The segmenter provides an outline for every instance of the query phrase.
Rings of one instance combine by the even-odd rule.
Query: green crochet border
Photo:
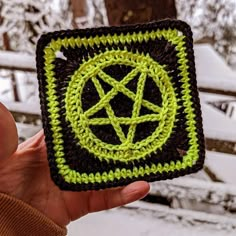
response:
[[[198,159],[199,145],[197,141],[196,122],[191,100],[189,78],[187,53],[184,40],[185,36],[179,31],[175,29],[165,29],[148,32],[131,33],[116,35],[118,34],[102,36],[76,38],[72,37],[68,38],[53,40],[44,48],[44,57],[45,61],[44,68],[47,81],[47,92],[46,90],[48,111],[50,115],[50,120],[51,130],[53,133],[53,141],[56,161],[59,172],[67,183],[73,184],[104,183],[122,178],[130,178],[159,173],[165,172],[173,172],[177,170],[185,169],[194,165]],[[102,44],[107,45],[107,44],[112,45],[120,43],[127,43],[148,41],[150,39],[160,38],[162,37],[174,45],[178,53],[177,52],[179,66],[178,68],[181,72],[182,79],[181,80],[183,84],[182,89],[182,99],[183,97],[187,123],[187,129],[190,147],[182,162],[180,161],[167,163],[163,165],[159,164],[146,165],[144,167],[129,169],[122,168],[122,169],[117,168],[115,171],[110,171],[101,173],[91,174],[80,173],[73,170],[67,165],[64,156],[63,142],[58,112],[60,109],[58,99],[56,94],[55,85],[56,80],[55,76],[53,63],[56,57],[56,53],[60,50],[62,46],[66,48],[69,47],[73,48],[82,46],[90,46]]]

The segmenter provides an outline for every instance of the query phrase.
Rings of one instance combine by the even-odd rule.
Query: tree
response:
[[[208,42],[212,43],[216,50],[225,57],[228,62],[232,62],[236,52],[236,4],[235,0],[191,0],[187,1],[183,0],[176,1],[176,5],[178,13],[178,18],[187,21],[191,26],[193,30],[194,36],[195,41],[199,41]]]
[[[69,0],[61,0],[57,1],[53,0],[40,0],[36,1],[26,0],[22,1],[14,0],[2,0],[0,4],[0,13],[1,17],[0,22],[0,34],[3,36],[7,33],[9,39],[10,37],[9,45],[8,49],[27,52],[31,54],[35,54],[35,45],[38,39],[41,34],[49,31],[53,31],[61,29],[67,29],[72,27],[72,14],[69,8]],[[2,37],[1,46],[3,49],[3,42],[4,38]]]
[[[107,9],[109,22],[112,25],[130,24],[147,22],[150,21],[163,19],[168,18],[176,18],[176,14],[175,1],[173,0],[145,0],[147,1],[139,0],[119,0],[121,1],[113,0],[105,0],[105,4]]]

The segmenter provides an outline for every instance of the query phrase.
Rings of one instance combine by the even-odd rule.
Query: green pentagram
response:
[[[124,161],[138,159],[147,155],[161,147],[166,141],[171,133],[174,123],[177,106],[174,90],[171,83],[171,79],[163,67],[156,62],[151,57],[120,50],[115,50],[102,53],[89,60],[84,62],[71,78],[66,94],[65,104],[66,106],[66,117],[79,141],[80,145],[96,156],[100,158],[110,159]],[[116,117],[110,102],[119,92],[122,93],[133,101],[132,117]],[[120,140],[121,144],[115,145],[104,142],[96,137],[90,129],[90,125],[108,125],[112,125],[116,133]],[[94,106],[83,112],[81,97],[84,87],[88,80],[92,81],[98,93],[100,100]],[[147,100],[143,99],[143,92],[147,76],[152,78],[162,95],[162,107],[152,103]],[[138,142],[133,142],[137,125],[141,123],[158,121],[159,124],[155,131],[148,137]],[[110,76],[102,70],[111,65],[117,64],[130,66],[133,68],[120,82]],[[136,94],[130,90],[125,86],[132,80],[139,74]],[[108,118],[90,118],[103,108],[105,108]],[[106,94],[97,76],[113,88]],[[153,114],[144,115],[140,116],[141,105],[150,110]],[[120,125],[129,125],[127,137],[123,131]]]

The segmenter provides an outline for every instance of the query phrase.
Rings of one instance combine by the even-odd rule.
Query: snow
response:
[[[233,119],[236,120],[236,101],[229,103],[229,108],[227,114],[228,115]]]
[[[231,119],[236,120],[236,97],[225,95],[214,94],[202,92],[199,93],[200,99],[202,104],[208,104],[215,108],[222,114],[222,113],[227,117]],[[217,117],[216,118],[217,120]]]
[[[183,188],[188,189],[196,189],[199,191],[199,195],[200,195],[204,192],[201,193],[201,191],[206,190],[209,192],[217,192],[221,194],[222,195],[227,195],[225,194],[236,196],[236,186],[232,184],[228,184],[217,182],[213,182],[201,180],[196,179],[192,178],[188,175],[188,176],[176,178],[177,179],[162,181],[156,182],[152,184],[151,193],[154,194],[160,190],[160,186],[159,185],[165,184],[169,185]],[[162,195],[170,196],[168,190],[169,189],[166,189],[166,193],[162,191]],[[185,197],[187,196],[183,196],[179,195],[178,197]],[[198,195],[194,196],[197,197],[197,196]]]
[[[196,44],[195,43],[194,48],[196,67],[197,76],[207,76],[215,78],[216,77],[223,77],[232,76],[233,72],[222,57],[213,49],[211,45],[207,44]]]
[[[173,209],[167,206],[139,201],[129,204],[124,208],[135,210],[135,213],[140,213],[140,215],[152,216],[154,218],[163,218],[168,222],[185,224],[187,226],[191,226],[193,229],[198,227],[208,229],[217,225],[222,227],[217,229],[225,229],[229,227],[236,228],[236,219],[232,217],[217,215],[209,214],[209,213],[193,211],[184,209]]]
[[[223,207],[235,209],[236,205],[236,174],[235,170],[236,160],[236,155],[227,154],[223,153],[219,153],[211,151],[206,151],[206,157],[205,164],[218,178],[225,182],[215,182],[203,180],[195,177],[199,173],[189,175],[171,180],[161,181],[152,183],[150,193],[153,195],[160,195],[169,198],[169,199],[176,198],[180,200],[189,200],[193,199],[199,202],[221,205]]]
[[[28,54],[24,53],[20,53],[8,51],[0,51],[0,67],[3,68],[12,68],[26,70],[26,69],[34,71],[36,70],[35,58],[32,56]]]
[[[16,123],[16,125],[18,133],[18,137],[20,142],[26,140],[34,135],[42,129],[42,126],[40,125],[36,125],[38,126],[28,124]]]
[[[28,103],[16,102],[12,102],[4,100],[0,100],[8,109],[8,110],[12,111],[17,112],[28,114],[40,115],[41,113],[40,108],[40,104],[38,103]]]
[[[178,19],[184,20],[189,23],[191,27],[193,32],[194,40],[198,40],[209,41],[213,44],[215,49],[225,57],[228,62],[232,62],[232,58],[235,57],[236,47],[236,39],[235,29],[236,23],[236,4],[235,0],[187,0],[177,0],[176,5],[178,15]]]
[[[198,87],[202,88],[206,88],[217,89],[223,91],[230,91],[236,93],[236,74],[214,50],[211,46],[205,44],[201,45],[195,45],[196,65],[197,79]],[[236,142],[236,136],[235,132],[236,128],[236,121],[228,117],[222,112],[206,103],[208,102],[224,100],[235,100],[235,97],[231,96],[216,95],[212,94],[212,95],[205,93],[200,93],[201,105],[203,120],[203,125],[205,136],[209,138],[220,140],[231,141]]]
[[[236,162],[236,155],[232,155],[223,153],[219,153],[210,151],[207,151],[207,157],[205,163],[207,165],[210,167],[211,171],[216,174],[218,178],[226,183],[233,184],[236,186],[236,174],[235,170]]]
[[[87,11],[88,11],[86,16],[77,17],[75,20],[76,24],[77,24],[78,28],[87,28],[96,27],[100,26],[109,25],[105,6],[103,0],[87,0]]]
[[[26,72],[17,71],[15,74],[16,81],[17,85],[17,89],[19,96],[20,101],[23,102],[31,103],[35,103],[35,105],[39,104],[39,96],[37,74],[30,72],[24,73]]]
[[[16,0],[1,0],[1,7],[0,12],[2,19],[2,23],[0,29],[1,34],[6,32],[11,40],[11,49],[19,51],[27,52],[34,55],[37,40],[42,33],[53,31],[61,29],[66,29],[71,28],[72,24],[72,12],[69,5],[70,5],[68,0],[42,0],[38,1],[26,0],[22,1]],[[2,39],[0,41],[2,44]]]
[[[199,92],[200,99],[202,103],[216,102],[223,101],[235,101],[236,98],[233,96],[223,95],[219,94],[215,94],[204,92]]]
[[[13,92],[11,88],[11,80],[7,78],[8,79],[3,78],[0,78],[0,85],[1,83],[0,90],[0,102],[3,99],[7,100],[11,100],[9,101],[13,100]]]
[[[224,60],[210,45],[206,44],[198,44],[194,46],[195,56],[196,68],[198,87],[203,88],[208,88],[221,90],[226,91],[231,91],[236,93],[236,73],[228,66]]]
[[[197,77],[198,87],[201,88],[213,89],[223,91],[230,92],[234,92],[236,95],[236,75],[227,76],[225,75],[224,77],[216,76],[212,76],[209,75],[205,76],[199,76]],[[211,68],[210,70],[212,71]]]
[[[234,236],[236,231],[230,230],[233,224],[235,226],[236,221],[227,217],[214,216],[210,214],[196,212],[192,212],[184,210],[175,210],[162,206],[140,202],[136,202],[128,207],[114,210],[91,214],[78,220],[70,225],[69,226],[69,231],[68,236],[86,235],[87,236],[99,235],[126,236],[155,236],[164,235],[187,236],[208,236],[212,235],[217,236]],[[194,217],[199,219],[199,222],[195,225],[191,224]],[[210,225],[203,225],[201,220],[208,220]],[[222,225],[215,224],[216,220],[218,222],[220,217]],[[226,227],[223,229],[220,227],[222,226]]]
[[[224,114],[224,113],[209,105],[204,103],[201,104],[201,105],[203,121],[203,125],[204,133],[207,138],[210,138],[220,140],[236,142],[236,120],[231,119]]]

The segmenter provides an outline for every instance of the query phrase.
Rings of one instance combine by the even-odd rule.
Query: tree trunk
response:
[[[74,28],[77,28],[76,19],[78,17],[82,17],[87,15],[87,0],[71,0],[71,6],[73,14],[73,24]]]
[[[108,19],[110,25],[117,25],[130,24],[141,23],[168,18],[176,18],[176,13],[175,0],[145,0],[147,1],[139,0],[105,0],[105,5],[107,9]]]

